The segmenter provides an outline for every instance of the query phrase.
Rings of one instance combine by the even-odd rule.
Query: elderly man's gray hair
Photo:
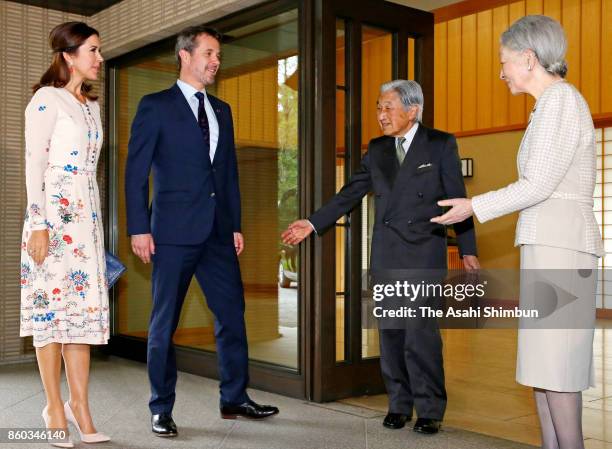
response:
[[[422,89],[418,83],[412,80],[397,79],[383,84],[379,92],[383,93],[392,90],[397,93],[406,111],[413,106],[418,106],[418,112],[417,119],[420,123],[422,119],[424,100]]]
[[[539,62],[545,70],[552,74],[560,76],[564,78],[567,73],[567,64],[564,58],[567,50],[567,40],[564,32],[560,24],[555,20],[549,17],[541,15],[530,15],[521,18],[515,22],[501,35],[500,40],[501,45],[515,51],[533,50]]]

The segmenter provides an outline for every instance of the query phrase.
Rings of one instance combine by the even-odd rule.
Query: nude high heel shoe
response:
[[[61,448],[72,448],[75,446],[68,435],[64,441],[54,439],[49,437],[47,442],[53,446]],[[45,406],[42,412],[42,417],[45,423],[45,427],[49,430],[49,424],[48,424],[50,420],[48,412],[48,408],[49,407]]]
[[[64,408],[66,419],[74,425],[80,436],[82,442],[87,443],[97,443],[110,441],[110,437],[104,434],[99,432],[88,434],[82,432],[69,404],[69,402],[64,403]]]

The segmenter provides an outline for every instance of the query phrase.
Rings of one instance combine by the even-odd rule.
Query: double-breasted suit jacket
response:
[[[402,164],[396,159],[395,138],[386,136],[370,140],[367,154],[363,157],[360,169],[332,199],[308,218],[318,234],[333,226],[336,220],[356,207],[366,193],[373,192],[375,197],[375,215],[371,251],[371,270],[379,280],[378,272],[401,270],[413,280],[443,276],[447,267],[447,236],[445,227],[431,222],[430,218],[442,214],[442,209],[436,202],[442,199],[466,196],[455,138],[452,135],[419,125]],[[389,412],[412,416],[413,407],[417,409],[418,416],[441,420],[444,414],[446,403],[442,354],[442,343],[436,320],[415,319],[399,328],[383,323],[379,324],[382,374],[389,397]],[[476,255],[476,245],[472,219],[454,225],[461,255]]]
[[[430,222],[430,218],[442,214],[442,209],[436,202],[445,198],[466,197],[455,137],[449,134],[420,125],[419,126],[401,167],[395,153],[395,138],[385,136],[373,139],[369,144],[368,151],[362,160],[360,170],[353,175],[348,183],[325,205],[308,218],[319,235],[330,227],[343,215],[355,208],[367,193],[373,192],[375,197],[375,219],[372,238],[371,269],[409,269],[413,268],[438,269],[447,267],[447,235],[445,226]],[[471,219],[454,226],[461,255],[477,255],[473,223]]]

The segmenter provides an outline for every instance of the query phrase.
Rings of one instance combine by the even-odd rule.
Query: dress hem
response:
[[[586,387],[578,388],[562,388],[558,385],[547,385],[540,383],[536,382],[522,381],[517,378],[516,382],[522,385],[529,387],[545,390],[556,392],[563,392],[567,393],[576,392],[580,392],[585,391],[596,386],[594,383],[589,383]]]
[[[33,347],[43,347],[47,345],[52,343],[67,344],[85,344],[95,346],[107,345],[109,340],[110,339],[106,337],[101,340],[95,340],[93,341],[90,339],[85,340],[77,338],[69,339],[51,339],[43,343],[33,342]],[[31,337],[34,335],[31,333],[20,333],[20,338]]]

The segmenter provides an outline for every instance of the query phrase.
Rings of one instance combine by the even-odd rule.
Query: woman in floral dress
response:
[[[21,336],[32,336],[47,401],[43,416],[49,428],[67,428],[66,420],[73,422],[85,442],[109,441],[107,436],[96,432],[89,410],[88,401],[88,384],[91,344],[107,344],[109,336],[108,299],[99,194],[96,179],[96,169],[102,142],[102,130],[99,105],[86,80],[96,80],[102,63],[98,31],[81,22],[69,22],[55,27],[49,36],[54,58],[52,64],[34,88],[34,95],[25,111],[27,208],[22,241],[21,264]],[[62,405],[60,386],[62,356],[64,361],[71,399]],[[72,447],[71,440],[54,444],[63,447]]]

